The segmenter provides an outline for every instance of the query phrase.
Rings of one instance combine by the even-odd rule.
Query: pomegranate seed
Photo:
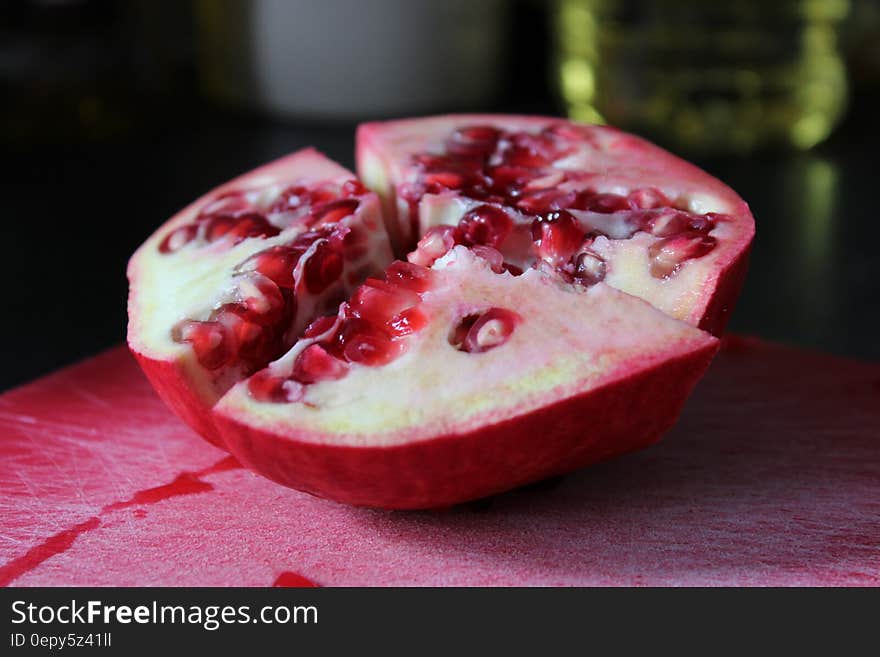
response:
[[[360,196],[368,193],[368,191],[359,180],[352,179],[344,182],[342,188],[342,193],[344,197]]]
[[[364,320],[359,318],[348,318],[342,321],[336,340],[335,349],[345,360],[370,366],[384,365],[394,359],[402,350],[402,343],[396,343],[392,341],[387,333]]]
[[[400,343],[394,343],[383,337],[379,337],[369,334],[359,333],[347,339],[343,350],[345,360],[370,366],[379,366],[387,364],[396,358],[402,350]]]
[[[251,322],[253,321],[251,312],[244,306],[238,303],[226,303],[215,309],[211,313],[209,318],[213,321],[219,321],[225,325],[224,319],[226,315],[231,314],[241,318],[242,319]],[[231,320],[228,324],[232,324]]]
[[[470,353],[481,353],[502,345],[508,341],[516,326],[522,319],[517,313],[503,308],[493,307],[484,312],[473,323],[468,330],[461,344],[461,350]]]
[[[280,233],[280,229],[272,224],[262,215],[258,213],[248,213],[237,217],[237,223],[230,232],[234,237],[242,239],[250,237],[269,237],[274,236]]]
[[[687,232],[662,239],[650,246],[648,251],[651,264],[651,274],[656,278],[666,278],[676,273],[682,264],[687,260],[698,258],[708,253],[714,248],[716,241],[713,237],[696,232]]]
[[[476,142],[472,143],[449,141],[446,144],[446,149],[448,153],[455,156],[472,157],[486,157],[491,154],[495,147],[494,143],[484,143]]]
[[[531,226],[532,238],[536,245],[539,256],[551,264],[558,265],[568,261],[584,240],[585,234],[574,217],[568,212],[564,210],[550,212],[537,218]]]
[[[479,156],[451,156],[423,154],[415,156],[415,162],[427,172],[436,173],[450,172],[462,174],[472,174],[480,172],[484,164],[483,158]]]
[[[552,189],[530,192],[519,198],[516,202],[516,207],[525,212],[531,214],[543,214],[555,210],[564,209],[571,206],[575,199],[575,193]]]
[[[503,255],[497,249],[486,246],[478,245],[471,248],[473,253],[487,261],[494,272],[499,274],[504,272],[504,268]]]
[[[653,209],[670,205],[669,199],[661,192],[654,188],[644,188],[630,192],[627,197],[628,204],[634,209]]]
[[[492,126],[481,125],[469,126],[459,128],[453,132],[452,141],[464,143],[490,143],[494,144],[498,139],[501,133],[498,129]]]
[[[320,344],[312,344],[300,353],[294,362],[292,378],[300,383],[309,384],[327,380],[339,380],[347,373],[347,365],[332,356]]]
[[[388,325],[393,336],[400,337],[408,335],[418,331],[425,327],[428,321],[427,316],[419,309],[414,307],[406,309],[391,319]]]
[[[687,226],[687,216],[682,212],[668,208],[659,212],[633,213],[637,223],[643,224],[644,230],[650,233],[656,237],[667,237],[683,231]]]
[[[516,147],[524,149],[541,156],[548,160],[553,160],[558,156],[557,147],[557,140],[554,135],[546,133],[542,134],[534,134],[526,132],[520,132],[511,134],[510,140]]]
[[[504,262],[502,266],[502,269],[507,272],[514,276],[518,276],[523,274],[524,270],[520,267],[510,263]]]
[[[301,384],[272,374],[268,368],[255,373],[248,381],[248,390],[251,397],[258,401],[265,402],[280,403],[297,401],[302,398],[303,390]]]
[[[225,235],[232,229],[236,222],[235,216],[229,215],[216,215],[207,220],[205,230],[205,238],[208,242],[212,242],[221,238]]]
[[[551,125],[544,129],[543,134],[560,138],[567,141],[586,141],[593,143],[593,135],[589,127],[565,122],[558,122]]]
[[[306,187],[299,185],[295,185],[287,188],[282,191],[271,205],[269,209],[269,213],[277,213],[290,212],[299,208],[312,202],[311,194]]]
[[[532,149],[519,146],[515,146],[507,150],[504,156],[504,160],[505,164],[515,167],[522,167],[532,169],[545,167],[550,165],[550,160]]]
[[[332,235],[334,231],[334,227],[328,226],[324,226],[299,234],[291,246],[295,248],[301,248],[305,251],[313,244],[320,239],[329,239]]]
[[[420,297],[416,292],[375,279],[368,279],[365,284],[359,287],[352,296],[348,306],[353,316],[361,318],[373,324],[385,324],[402,311],[419,303]]]
[[[386,280],[391,284],[400,286],[418,293],[426,292],[431,287],[433,276],[431,270],[408,262],[399,261],[395,261],[385,270]]]
[[[504,196],[510,195],[525,185],[531,180],[535,178],[535,174],[532,170],[522,167],[506,166],[505,165],[494,167],[489,169],[487,173],[492,182],[492,188]]]
[[[236,272],[256,271],[268,278],[281,288],[293,289],[295,284],[293,273],[298,262],[306,250],[306,246],[298,248],[282,245],[268,248],[255,254],[236,268]]]
[[[367,252],[368,236],[363,229],[357,226],[337,225],[330,236],[329,241],[334,250],[342,251],[346,260],[352,261],[357,260],[365,256]]]
[[[177,342],[186,342],[190,344],[200,364],[208,370],[216,370],[229,362],[234,354],[230,346],[226,327],[218,321],[207,321],[185,320],[172,330],[172,338]]]
[[[481,245],[497,248],[502,244],[512,229],[512,221],[505,211],[497,207],[489,205],[481,205],[470,210],[464,214],[455,231],[456,242],[466,246]]]
[[[235,244],[246,238],[253,237],[268,237],[276,235],[281,231],[270,223],[263,215],[253,212],[235,216],[227,215],[217,215],[206,222],[205,235],[208,242],[214,242],[228,235],[234,239]]]
[[[159,252],[165,254],[176,252],[195,238],[198,228],[195,224],[185,224],[168,233],[158,246]]]
[[[446,143],[447,152],[454,155],[476,156],[489,154],[494,150],[500,133],[499,129],[489,126],[471,126],[457,129]]]
[[[343,269],[343,260],[340,254],[331,247],[327,241],[319,243],[311,257],[306,262],[304,266],[304,276],[307,289],[313,294],[320,294],[341,277]]]
[[[407,258],[411,263],[425,267],[430,267],[439,258],[446,254],[455,244],[455,229],[450,226],[436,226],[429,229],[417,244],[416,250],[408,254]]]
[[[224,192],[215,199],[204,206],[197,216],[196,221],[202,221],[210,218],[216,215],[220,214],[234,217],[251,210],[253,206],[245,199],[245,192],[241,190]]]
[[[336,321],[336,316],[322,316],[312,321],[305,330],[302,337],[309,338],[317,337],[330,330]]]
[[[223,325],[230,342],[234,347],[235,355],[246,362],[261,362],[271,357],[272,341],[273,332],[254,321],[254,314],[244,307],[238,304],[226,304],[212,313],[211,319]]]
[[[360,202],[356,199],[347,198],[328,202],[316,206],[312,209],[308,223],[310,225],[321,223],[328,224],[335,223],[352,214],[357,210]]]
[[[435,185],[451,189],[456,189],[465,185],[465,177],[457,173],[447,171],[445,172],[433,172],[429,173],[424,176],[424,182],[428,185]]]
[[[575,257],[574,270],[572,274],[573,281],[584,286],[592,286],[604,279],[606,274],[606,263],[600,256],[591,250],[584,250]]]
[[[646,231],[657,237],[668,237],[684,232],[693,232],[707,234],[715,227],[710,217],[703,215],[696,215],[685,211],[668,208],[645,213],[642,218],[642,223]]]
[[[238,295],[243,305],[251,314],[252,320],[264,325],[274,324],[282,320],[285,309],[284,297],[276,284],[268,278],[257,273],[249,276],[242,277],[238,283]]]
[[[582,192],[577,198],[573,207],[600,213],[609,213],[631,209],[630,205],[627,198],[616,194],[587,192]]]
[[[338,197],[339,189],[336,185],[326,184],[319,187],[312,189],[310,193],[310,203],[314,206],[335,200]]]

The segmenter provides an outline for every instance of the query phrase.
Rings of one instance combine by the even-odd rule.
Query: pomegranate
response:
[[[415,244],[423,235],[436,236],[435,226],[454,226],[446,241],[471,246],[477,242],[500,250],[504,262],[520,271],[533,267],[564,280],[595,284],[598,280],[644,300],[672,316],[719,335],[723,330],[744,277],[754,226],[748,207],[732,190],[692,165],[639,138],[608,127],[580,125],[558,119],[514,116],[457,115],[365,124],[357,130],[358,175],[383,197],[388,230],[400,253],[418,247],[411,259],[426,264],[449,250],[439,240]]]
[[[130,262],[129,344],[162,398],[208,440],[231,451],[244,465],[282,484],[351,504],[401,509],[445,506],[506,490],[650,444],[674,423],[685,399],[710,362],[742,280],[755,225],[744,202],[717,180],[654,146],[613,129],[538,117],[449,116],[367,124],[358,129],[357,164],[364,184],[312,150],[295,154],[218,188],[170,220],[139,249]]]
[[[391,258],[377,196],[363,188],[350,173],[313,150],[304,150],[257,169],[215,189],[175,215],[139,248],[129,263],[129,345],[159,394],[177,413],[208,440],[222,447],[222,442],[213,425],[211,408],[233,384],[251,375],[287,351],[314,316],[333,308],[365,277],[383,268]]]

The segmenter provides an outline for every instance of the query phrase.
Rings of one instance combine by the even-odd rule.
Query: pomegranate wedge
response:
[[[604,280],[607,284],[644,299],[666,313],[717,334],[722,332],[743,280],[755,225],[747,206],[732,190],[692,165],[639,138],[608,127],[588,126],[553,118],[485,115],[455,115],[361,125],[356,139],[359,176],[383,197],[388,229],[399,250],[411,250],[421,238],[433,253],[439,248],[439,226],[448,225],[458,229],[446,239],[454,243],[489,245],[501,251],[505,262],[518,270],[537,266],[566,279]]]
[[[458,245],[428,268],[408,263],[393,263],[382,280],[368,281],[333,319],[323,320],[287,354],[247,382],[236,385],[217,405],[216,422],[230,450],[243,464],[280,483],[347,503],[388,508],[421,508],[442,506],[477,498],[560,473],[653,443],[673,424],[689,392],[716,352],[717,338],[667,316],[641,300],[601,283],[585,290],[531,270],[520,276],[494,272],[489,261]],[[397,330],[404,317],[415,318],[406,330]]]
[[[365,277],[385,266],[391,257],[375,194],[366,191],[352,174],[313,150],[305,150],[268,164],[213,190],[170,219],[140,247],[129,262],[129,345],[157,392],[172,409],[209,441],[222,446],[213,426],[211,409],[223,393],[240,380],[257,371],[286,351],[313,316],[335,307]]]

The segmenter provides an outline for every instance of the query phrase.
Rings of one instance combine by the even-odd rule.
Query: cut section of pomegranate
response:
[[[649,444],[672,425],[688,393],[715,353],[718,341],[707,333],[668,317],[645,302],[600,283],[583,291],[532,269],[519,276],[494,272],[488,262],[460,244],[428,268],[396,262],[383,278],[387,286],[364,285],[336,315],[249,381],[237,385],[221,399],[215,411],[216,423],[230,451],[245,465],[282,484],[348,503],[387,508],[422,508],[449,505],[505,490]],[[413,303],[405,312],[417,311],[421,322],[405,335],[393,335],[388,316]],[[400,288],[400,270],[423,282],[417,293],[390,299]],[[382,294],[361,294],[364,289],[382,290]]]
[[[708,365],[741,283],[755,226],[744,202],[717,180],[641,139],[610,129],[549,118],[470,115],[365,124],[358,131],[357,161],[364,184],[312,150],[294,154],[219,187],[171,219],[138,250],[130,262],[129,344],[162,398],[202,435],[233,453],[244,465],[284,485],[352,504],[401,509],[445,506],[506,490],[648,445],[673,424],[691,389]]]
[[[704,172],[641,139],[607,127],[581,125],[545,117],[454,115],[360,125],[358,132],[357,159],[359,176],[383,197],[389,231],[402,253],[415,249],[412,261],[427,265],[451,247],[447,235],[435,231],[438,226],[451,225],[454,244],[485,244],[501,251],[504,262],[520,270],[555,271],[562,280],[600,281],[641,298],[670,315],[720,335],[742,282],[755,225],[746,205],[734,192]],[[579,264],[572,262],[585,235],[592,237],[591,255]]]
[[[129,344],[157,391],[174,410],[212,443],[222,444],[213,426],[211,408],[233,384],[258,371],[287,350],[314,316],[332,309],[365,277],[382,269],[391,257],[376,195],[364,189],[349,172],[312,150],[305,150],[272,163],[221,186],[190,205],[162,226],[133,256],[130,263]],[[271,388],[269,380],[261,383],[270,398],[292,397],[291,386]],[[307,370],[315,371],[318,363],[313,357]]]

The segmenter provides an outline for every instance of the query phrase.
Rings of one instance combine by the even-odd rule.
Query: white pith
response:
[[[437,278],[419,307],[430,318],[427,327],[408,337],[406,353],[385,366],[373,367],[353,364],[343,379],[307,385],[303,402],[267,403],[252,400],[245,384],[239,384],[223,397],[215,410],[229,417],[246,418],[249,426],[309,440],[344,445],[391,445],[456,431],[512,417],[651,367],[668,357],[700,349],[714,342],[713,337],[667,316],[642,301],[601,283],[587,290],[559,284],[534,269],[519,277],[493,273],[486,262],[463,247],[456,247],[432,266]],[[449,344],[449,333],[462,317],[494,306],[516,311],[523,318],[505,344],[481,353],[466,353]],[[308,344],[303,343],[277,365],[279,370],[288,369],[293,356]]]

